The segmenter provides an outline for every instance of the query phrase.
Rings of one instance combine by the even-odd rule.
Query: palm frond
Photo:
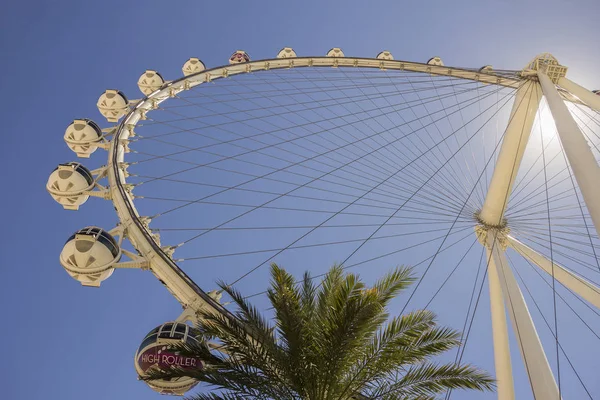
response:
[[[398,381],[382,383],[369,397],[373,399],[387,399],[386,395],[391,394],[404,398],[435,397],[435,395],[442,393],[449,389],[466,389],[484,391],[494,390],[495,386],[495,381],[487,373],[469,365],[445,364],[441,365],[432,363],[427,363],[410,367]]]
[[[308,319],[302,304],[302,294],[296,285],[294,277],[273,263],[271,267],[272,282],[267,294],[275,311],[278,345],[281,349],[284,358],[280,364],[281,372],[287,376],[295,387],[299,388],[304,387],[310,382],[310,374],[304,362],[307,349],[307,327]]]

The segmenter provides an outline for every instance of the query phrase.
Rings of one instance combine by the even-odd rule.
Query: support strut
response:
[[[538,71],[538,78],[555,122],[559,137],[572,170],[582,194],[583,198],[599,236],[600,236],[600,168],[584,136],[558,92],[555,85],[545,73]]]

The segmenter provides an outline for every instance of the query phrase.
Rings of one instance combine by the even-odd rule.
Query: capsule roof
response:
[[[284,47],[286,48],[281,49],[277,55],[277,58],[292,58],[297,57],[296,53],[295,52],[292,48],[288,47]]]
[[[439,56],[435,56],[435,57],[430,58],[427,63],[428,65],[443,66],[445,65]]]
[[[156,342],[160,339],[173,340],[181,340],[187,342],[197,342],[196,338],[199,334],[195,329],[184,323],[180,322],[168,322],[157,327],[148,333],[143,340],[138,349],[139,353],[146,347]]]
[[[328,57],[335,57],[333,58],[340,57],[344,57],[344,54],[341,48],[333,48],[329,50],[326,55]]]
[[[76,162],[70,162],[64,163],[58,165],[53,171],[53,172],[57,170],[61,167],[70,167],[76,172],[83,176],[85,178],[89,185],[92,185],[94,181],[92,173],[85,167],[81,164]],[[62,170],[58,172],[60,178],[65,179],[69,176],[61,176]],[[64,172],[67,173],[67,171]]]
[[[97,123],[90,119],[86,118],[75,119],[71,124],[67,125],[69,126],[73,124],[77,121],[85,121],[85,123],[93,128],[98,134],[100,136],[102,135],[102,131],[100,127]]]
[[[388,60],[392,60],[394,59],[390,51],[385,50],[381,52],[376,56],[377,59]]]
[[[67,243],[72,240],[78,235],[83,235],[92,236],[98,241],[104,245],[110,250],[112,255],[116,258],[119,254],[119,246],[117,242],[114,237],[107,232],[101,228],[93,226],[89,226],[79,230],[69,237],[66,242]]]

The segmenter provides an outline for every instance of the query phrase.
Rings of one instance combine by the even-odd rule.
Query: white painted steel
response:
[[[217,312],[229,313],[199,288],[172,260],[157,244],[154,238],[141,221],[130,194],[125,190],[126,184],[125,176],[118,164],[124,163],[125,144],[135,126],[145,114],[173,95],[206,82],[238,74],[271,69],[285,69],[295,67],[351,67],[394,69],[448,76],[494,84],[507,87],[517,87],[522,81],[518,78],[503,77],[477,71],[392,60],[334,57],[307,57],[303,58],[288,58],[264,60],[223,66],[189,75],[167,84],[140,101],[125,117],[116,130],[109,151],[108,172],[109,188],[112,200],[122,225],[127,229],[127,236],[137,250],[149,261],[150,269],[182,305],[196,310],[207,309]]]
[[[584,103],[589,107],[599,112],[600,112],[600,96],[590,91],[566,78],[563,77],[558,80],[558,85],[564,89],[577,97]]]
[[[367,58],[337,57],[300,57],[292,58],[268,59],[218,67],[188,76],[173,83],[182,82],[187,79],[192,87],[200,83],[241,73],[273,69],[284,69],[292,67],[343,67],[376,68],[428,73],[433,75],[450,76],[457,78],[478,81],[507,87],[518,88],[523,79],[516,77],[508,77],[482,71],[434,65],[397,60],[387,60]],[[209,76],[207,80],[205,74]]]
[[[510,247],[537,266],[550,275],[566,287],[574,292],[598,308],[600,308],[600,288],[595,285],[584,278],[577,275],[558,264],[552,262],[543,255],[532,249],[528,246],[509,235],[507,238]]]
[[[508,125],[506,129],[484,204],[478,216],[487,226],[502,226],[504,212],[527,144],[539,105],[541,97],[541,91],[536,83],[532,82],[522,86],[517,92],[511,113]]]
[[[518,338],[517,342],[528,373],[533,392],[534,398],[548,400],[559,400],[558,388],[535,327],[524,298],[516,280],[508,263],[504,252],[495,234],[489,234],[487,245],[491,249],[492,259],[498,270],[498,275],[508,313],[510,317],[515,334]]]
[[[600,235],[600,168],[584,136],[564,102],[561,98],[554,84],[545,74],[538,72],[538,77],[556,126],[560,140],[589,212],[598,234]]]
[[[498,400],[515,400],[513,376],[506,315],[503,296],[497,268],[490,248],[486,246],[488,265],[488,277],[492,326],[494,353],[495,370],[497,383],[497,395]]]

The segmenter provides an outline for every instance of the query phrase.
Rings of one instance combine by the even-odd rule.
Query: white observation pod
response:
[[[229,59],[229,64],[235,64],[249,62],[250,58],[248,54],[244,51],[240,50],[236,50],[231,56]]]
[[[166,370],[170,368],[193,369],[202,369],[204,365],[200,359],[182,356],[172,346],[178,343],[198,344],[199,332],[182,322],[167,322],[148,333],[136,352],[134,361],[136,371],[141,378],[145,377],[148,371],[157,370]],[[144,382],[152,389],[162,394],[183,395],[198,383],[195,379],[186,377],[167,380],[149,380]]]
[[[79,163],[73,162],[63,164],[59,164],[50,175],[47,182],[46,188],[55,201],[62,205],[65,209],[72,210],[78,210],[79,206],[86,202],[89,196],[86,192],[94,188],[94,178],[89,170]]]
[[[163,86],[165,82],[163,78],[157,71],[151,70],[146,70],[140,77],[138,81],[138,86],[141,92],[145,95],[149,95]]]
[[[481,73],[484,73],[489,74],[493,73],[493,69],[491,65],[486,65],[477,70]],[[484,82],[483,84],[486,85],[488,84]]]
[[[203,62],[199,59],[194,57],[189,59],[183,64],[182,71],[185,76],[187,76],[204,71],[205,70],[205,66]]]
[[[386,50],[379,53],[376,58],[378,59],[385,60],[394,60],[393,56],[392,55],[389,51]]]
[[[97,106],[101,114],[110,122],[118,122],[119,119],[125,115],[128,110],[129,102],[126,97],[121,91],[109,89],[102,94],[98,100]]]
[[[277,55],[278,60],[279,59],[286,58],[293,58],[297,57],[297,56],[295,52],[292,48],[288,47],[286,47],[279,51],[279,52]]]
[[[121,256],[121,250],[117,242],[112,235],[100,228],[96,227],[87,227],[78,231],[67,240],[60,254],[60,262],[70,276],[79,281],[83,286],[90,286],[99,287],[101,282],[109,277],[114,271],[113,265],[119,261]]]
[[[326,55],[328,57],[344,57],[344,54],[340,48],[333,48],[329,50]]]
[[[440,66],[444,66],[444,64],[440,57],[436,56],[428,60],[427,64],[429,65]]]
[[[72,151],[76,153],[78,157],[85,158],[89,158],[91,154],[95,152],[98,146],[96,145],[102,140],[102,132],[100,127],[93,121],[89,119],[82,119],[78,120],[75,120],[67,127],[64,135],[64,139],[67,145]]]

